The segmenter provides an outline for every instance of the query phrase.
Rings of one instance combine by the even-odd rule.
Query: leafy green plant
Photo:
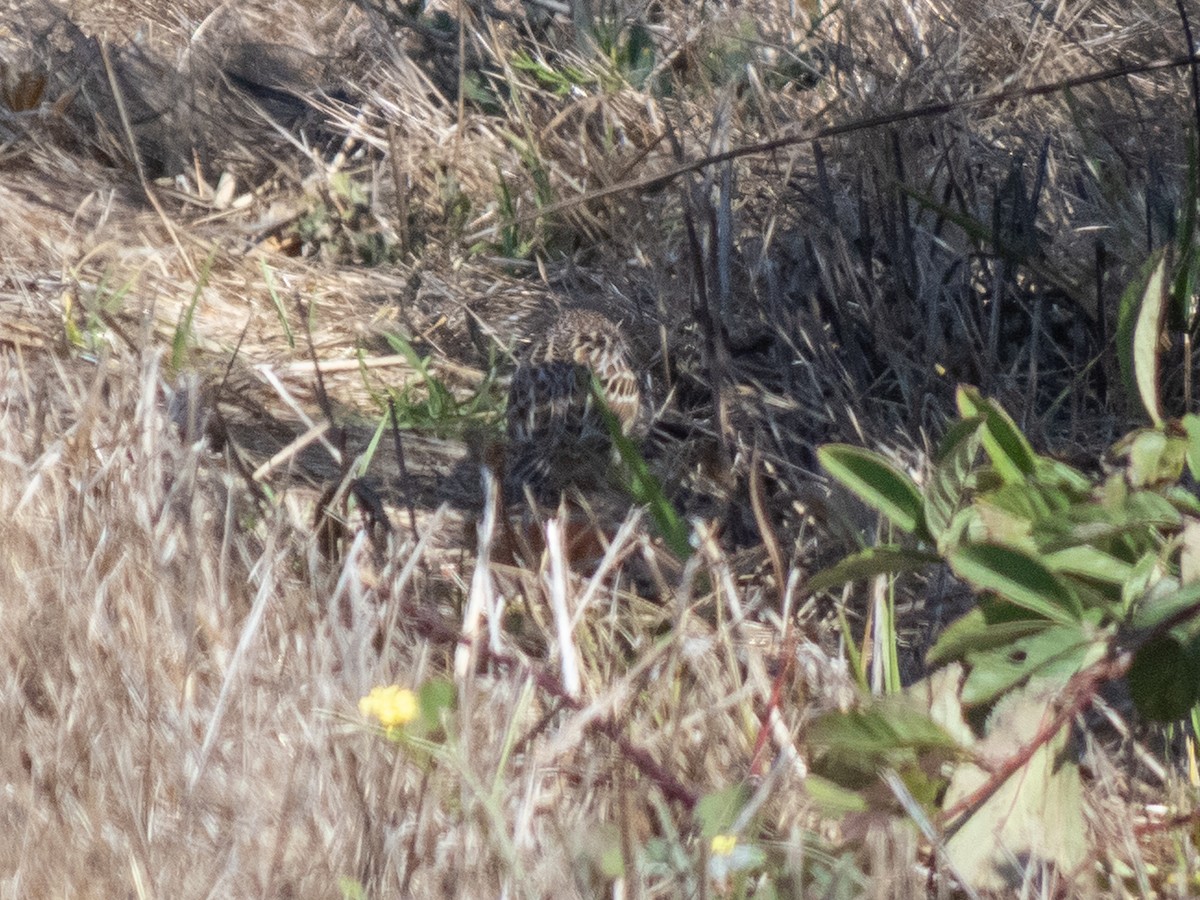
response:
[[[537,245],[536,237],[524,233],[518,214],[516,201],[507,180],[498,169],[498,195],[500,219],[501,223],[498,228],[499,240],[493,244],[483,244],[477,249],[485,249],[506,259],[521,260],[529,257]]]
[[[289,322],[282,298],[279,295],[272,271],[268,266],[264,258],[260,262],[260,267],[267,289],[269,297],[274,307],[283,333],[289,348],[295,349],[295,337]]]
[[[1078,768],[1065,753],[1075,713],[1087,706],[1101,685],[1123,680],[1137,710],[1148,719],[1171,721],[1187,716],[1200,700],[1200,500],[1181,483],[1185,473],[1200,477],[1200,418],[1192,415],[1136,431],[1112,448],[1108,474],[1088,474],[1037,453],[1000,406],[966,386],[957,394],[959,421],[948,430],[923,487],[879,454],[842,444],[822,447],[818,456],[830,475],[882,515],[905,540],[865,549],[810,579],[814,591],[857,579],[908,573],[940,560],[977,593],[977,603],[943,632],[926,655],[934,674],[910,695],[876,702],[850,714],[832,714],[813,726],[812,740],[824,749],[813,770],[842,789],[865,790],[891,771],[913,798],[939,810],[951,836],[946,851],[983,887],[1003,882],[997,857],[975,853],[979,841],[954,838],[980,829],[976,816],[1017,823],[1004,852],[1031,852],[1032,831],[1052,826],[1044,817],[1058,814],[1032,795],[1066,798],[1078,792]],[[1081,844],[1066,840],[1039,848],[1042,855],[1069,870],[1080,858]],[[1053,824],[1082,834],[1082,821]],[[997,753],[1011,764],[995,766]]]
[[[462,184],[453,171],[447,167],[436,172],[435,180],[441,205],[441,223],[453,238],[460,239],[473,211],[471,199],[464,190]]]
[[[705,80],[713,86],[735,86],[743,84],[747,77],[747,68],[756,61],[756,49],[761,41],[757,26],[753,19],[747,17],[741,19],[730,28],[708,34],[708,41],[701,49],[699,60]]]
[[[493,379],[489,376],[471,394],[460,398],[445,382],[432,372],[430,359],[420,354],[409,341],[398,335],[388,335],[387,340],[396,353],[402,355],[420,376],[417,380],[391,392],[393,396],[398,428],[428,431],[441,436],[461,433],[464,428],[496,418],[500,404]]]

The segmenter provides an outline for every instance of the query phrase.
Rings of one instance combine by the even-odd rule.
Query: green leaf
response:
[[[904,702],[880,701],[865,709],[846,712],[835,711],[818,717],[809,727],[808,738],[813,745],[840,756],[848,754],[856,758],[885,758],[899,748],[929,749],[934,748],[957,749],[958,745],[951,736],[924,713],[912,708]]]
[[[423,683],[418,694],[422,726],[430,733],[442,729],[444,714],[452,710],[456,700],[456,689],[454,683],[446,679],[435,678]]]
[[[943,556],[947,556],[959,546],[966,543],[975,543],[987,540],[987,531],[980,504],[975,503],[958,510],[947,524],[945,529],[938,539],[938,552]]]
[[[1145,499],[1139,499],[1127,493],[1113,502],[1079,504],[1064,513],[1059,524],[1067,526],[1065,531],[1039,535],[1038,543],[1042,552],[1047,554],[1085,544],[1103,549],[1127,561],[1140,557],[1146,550],[1160,547],[1163,530],[1173,530],[1181,521],[1180,515],[1169,502],[1151,492],[1141,492]]]
[[[1181,240],[1180,245],[1182,249],[1176,267],[1176,273],[1170,288],[1168,311],[1166,322],[1168,328],[1178,331],[1186,331],[1191,329],[1191,323],[1195,317],[1195,302],[1197,279],[1197,255],[1195,245]]]
[[[1094,486],[1093,480],[1086,475],[1064,462],[1044,457],[1038,457],[1035,464],[1035,474],[1038,481],[1048,487],[1053,487],[1075,495],[1077,499],[1082,499],[1088,495]]]
[[[429,378],[428,367],[428,360],[420,355],[409,340],[401,335],[394,333],[387,333],[384,337],[393,350],[398,354],[403,356],[408,363],[425,378]]]
[[[1200,582],[1194,582],[1181,587],[1174,578],[1164,578],[1151,585],[1145,596],[1137,602],[1130,625],[1137,630],[1147,630],[1157,627],[1168,620],[1186,613],[1189,609],[1193,609],[1193,617],[1200,612]]]
[[[981,434],[982,418],[972,418],[959,421],[952,428],[942,446],[942,452],[934,469],[926,492],[924,505],[926,526],[941,548],[943,536],[947,533],[955,515],[967,500],[968,491],[982,439]]]
[[[1191,584],[1200,582],[1200,519],[1194,518],[1187,518],[1184,523],[1179,536],[1180,549],[1179,554],[1179,579],[1181,584]]]
[[[1131,698],[1140,714],[1151,720],[1169,722],[1184,718],[1200,698],[1200,659],[1194,642],[1185,645],[1173,636],[1167,635],[1150,641],[1141,647],[1136,654],[1127,676]]]
[[[593,401],[600,412],[624,467],[627,478],[626,486],[635,502],[646,507],[652,520],[667,546],[680,560],[687,560],[693,552],[690,527],[668,499],[659,482],[650,470],[643,456],[635,444],[624,432],[619,421],[609,408],[604,395],[604,391],[597,378],[593,375],[591,388]]]
[[[720,791],[703,796],[696,805],[695,815],[701,827],[702,836],[707,839],[729,832],[742,809],[749,800],[749,791],[744,784],[735,784]]]
[[[1196,234],[1197,222],[1197,201],[1200,190],[1200,161],[1198,157],[1196,135],[1194,131],[1188,142],[1189,159],[1185,198],[1181,204],[1184,211],[1182,227],[1178,230],[1175,243],[1178,253],[1175,276],[1171,288],[1171,300],[1167,327],[1177,331],[1190,331],[1194,324],[1196,312],[1196,291],[1200,262],[1197,252]]]
[[[1123,610],[1127,615],[1135,604],[1149,596],[1152,589],[1164,579],[1163,565],[1158,552],[1151,550],[1144,553],[1131,568],[1130,576],[1121,587],[1121,601]],[[1178,588],[1178,581],[1172,578],[1168,592]]]
[[[1068,527],[1071,510],[1076,504],[1071,493],[1053,485],[1045,485],[1033,480],[1009,483],[979,498],[975,504],[987,537],[976,541],[987,540],[994,543],[1025,547],[1031,550],[1050,536]]]
[[[969,535],[971,543],[997,543],[1012,546],[1024,546],[1031,550],[1037,546],[1032,536],[1034,521],[1043,514],[1033,502],[1033,496],[1024,485],[1015,484],[976,500],[971,509],[975,514],[975,521],[971,523],[972,529]],[[955,551],[951,545],[947,550],[948,554]]]
[[[1134,571],[1132,565],[1092,546],[1085,545],[1072,547],[1043,555],[1044,563],[1054,572],[1074,575],[1115,585],[1123,585]]]
[[[927,654],[927,664],[932,667],[941,666],[953,660],[962,659],[968,654],[1011,645],[1022,638],[1042,631],[1049,626],[1046,620],[1014,617],[1025,612],[1009,605],[1004,606],[1007,616],[998,620],[988,613],[999,605],[994,602],[986,601],[962,616],[947,627]]]
[[[912,550],[896,545],[882,545],[860,551],[813,575],[807,583],[807,588],[813,592],[840,586],[848,582],[868,580],[880,575],[918,571],[940,560],[936,555]]]
[[[1129,284],[1120,301],[1117,330],[1118,358],[1123,380],[1130,395],[1139,399],[1147,414],[1155,425],[1161,425],[1164,419],[1158,389],[1159,346],[1166,301],[1165,280],[1166,256],[1164,247],[1150,257],[1138,278]]]
[[[1130,446],[1128,471],[1130,484],[1135,488],[1150,487],[1177,482],[1182,474],[1188,447],[1187,442],[1181,438],[1169,436],[1159,429],[1142,429],[1134,438]]]
[[[976,388],[960,385],[956,395],[957,404],[960,415],[965,418],[980,417],[984,418],[983,445],[998,473],[1005,482],[1022,481],[1035,471],[1036,455],[1028,441],[1008,414],[994,401],[984,398]]]
[[[174,370],[179,370],[184,364],[189,343],[192,338],[192,329],[195,313],[200,299],[208,283],[217,251],[215,246],[206,258],[198,273],[197,281],[189,302],[181,311],[172,339],[171,366]],[[127,285],[119,293],[123,294],[128,287]]]
[[[825,814],[832,816],[839,816],[849,813],[866,812],[869,807],[866,799],[859,792],[845,788],[833,781],[812,773],[804,779],[804,791]]]
[[[584,852],[601,875],[608,879],[616,879],[625,875],[625,862],[622,850],[622,835],[619,826],[612,822],[603,822],[592,828]]]
[[[931,753],[943,759],[956,755],[960,750],[959,744],[923,710],[915,707],[911,699],[900,695],[891,695],[865,708],[846,712],[834,711],[819,716],[808,728],[810,746],[819,751],[812,762],[814,772],[842,786],[857,789],[868,788],[877,781],[879,770],[892,767],[903,774],[914,774]]]
[[[915,533],[923,522],[923,501],[919,489],[910,477],[878,453],[845,444],[830,444],[820,448],[817,453],[820,462],[831,475],[866,503],[889,519],[895,526],[908,533]]]
[[[990,591],[1014,604],[1060,624],[1071,624],[1080,621],[1082,611],[1078,601],[1061,581],[1041,562],[1029,554],[1014,548],[992,544],[965,546],[950,555],[949,562],[956,574],[980,590]]]
[[[274,307],[289,348],[294,349],[295,345],[294,335],[287,317],[286,310],[275,285],[272,272],[268,266],[265,256],[260,258],[260,268],[268,291],[268,295]]]
[[[1189,471],[1193,479],[1200,480],[1200,417],[1193,413],[1189,413],[1183,416],[1181,422],[1187,437],[1187,443],[1186,458]]]
[[[862,653],[856,641],[848,618],[846,614],[845,604],[837,604],[837,616],[842,640],[848,659],[850,670],[861,690],[866,693],[870,692],[869,679]]]
[[[1107,479],[1098,495],[1099,504],[1080,505],[1070,511],[1069,518],[1080,525],[1071,530],[1079,536],[1080,541],[1099,545],[1101,541],[1113,541],[1118,539],[1139,544],[1160,545],[1163,531],[1173,531],[1182,525],[1182,515],[1179,509],[1158,491],[1146,490],[1131,490],[1124,474],[1117,472]],[[1148,546],[1132,551],[1139,556]]]
[[[1035,676],[1059,678],[1063,683],[1074,674],[1103,657],[1107,647],[1106,635],[1078,625],[1050,625],[1037,633],[1015,640],[1009,645],[968,654],[965,659],[970,671],[963,685],[961,697],[964,706],[973,707],[988,704],[1011,689]]]
[[[1161,495],[1176,511],[1185,515],[1200,517],[1200,497],[1181,484],[1175,484],[1160,488]]]

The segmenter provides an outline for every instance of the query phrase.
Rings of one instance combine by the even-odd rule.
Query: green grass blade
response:
[[[272,272],[264,259],[260,259],[260,266],[269,296],[274,306],[289,348],[295,349],[295,339],[288,320],[285,307],[277,291]]]

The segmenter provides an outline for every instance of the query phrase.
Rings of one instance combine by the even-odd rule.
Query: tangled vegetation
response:
[[[11,0],[0,22],[0,580],[6,625],[0,632],[1,893],[5,896],[623,896],[652,897],[1185,896],[1198,890],[1195,736],[1200,725],[1200,426],[1192,393],[1200,256],[1200,80],[1186,7],[1140,1],[1004,8],[975,3],[805,2],[298,0],[81,3]],[[646,436],[611,427],[618,465],[554,510],[503,500],[505,388],[521,355],[565,308],[604,312],[627,336],[652,413]]]

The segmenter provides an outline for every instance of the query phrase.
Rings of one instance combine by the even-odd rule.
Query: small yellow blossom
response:
[[[718,834],[712,838],[711,847],[711,851],[714,856],[728,856],[732,854],[737,844],[737,836],[733,834]]]
[[[407,724],[417,717],[419,710],[418,698],[414,692],[396,685],[374,687],[367,696],[361,698],[358,705],[361,714],[367,717],[377,719],[382,727],[389,731]]]
[[[763,850],[751,842],[740,840],[737,834],[725,833],[714,836],[711,842],[711,852],[708,859],[708,875],[718,886],[722,893],[728,893],[731,877],[738,873],[745,872],[760,868],[766,864],[766,856]]]

